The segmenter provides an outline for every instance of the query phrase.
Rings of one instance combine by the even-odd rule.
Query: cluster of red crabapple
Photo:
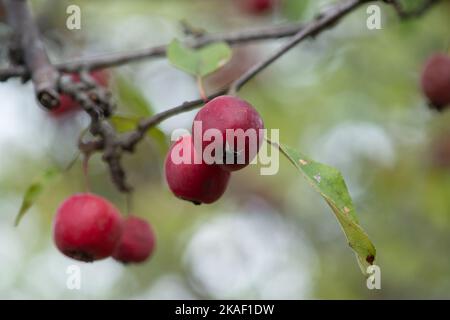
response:
[[[252,161],[259,149],[262,138],[263,121],[257,111],[248,103],[234,96],[220,96],[206,103],[196,116],[194,121],[202,122],[201,141],[204,148],[215,141],[208,142],[202,139],[204,132],[209,129],[217,129],[223,137],[223,153],[237,154],[238,152],[244,154],[243,163],[238,162],[233,156],[233,161],[220,164],[207,164],[202,160],[197,164],[194,160],[195,154],[198,150],[194,146],[193,139],[198,138],[190,135],[181,137],[169,150],[165,163],[165,172],[167,183],[174,194],[178,197],[196,204],[211,203],[219,199],[225,191],[232,171],[242,169]],[[74,195],[65,200],[57,211],[54,223],[54,240],[57,247],[66,256],[82,261],[89,262],[112,256],[115,259],[124,263],[137,263],[145,261],[153,252],[155,247],[155,235],[150,225],[143,219],[133,216],[121,217],[119,210],[107,200],[94,194],[86,193]],[[251,153],[250,140],[245,140],[242,150],[233,149],[227,151],[227,132],[229,130],[242,129],[242,135],[249,129],[258,133],[256,153]],[[172,160],[172,153],[175,147],[180,144],[189,146],[181,150],[189,150],[191,162],[175,164]],[[60,105],[55,114],[58,115],[80,107],[71,98],[63,96]],[[101,85],[106,85],[107,81],[100,83],[101,73],[91,73],[92,77]],[[238,146],[237,139],[243,138],[237,135],[232,138],[237,140],[231,145]],[[78,77],[73,80],[79,81]]]
[[[107,200],[89,193],[72,195],[58,208],[54,224],[54,238],[56,245],[61,252],[72,258],[87,262],[101,259],[111,256],[122,263],[143,262],[153,253],[155,246],[155,235],[150,225],[143,219],[133,216],[122,217],[117,209]],[[234,96],[220,96],[206,103],[193,120],[202,123],[202,137],[191,135],[184,135],[171,146],[165,161],[165,174],[168,185],[175,196],[196,204],[211,203],[219,199],[225,191],[232,171],[240,170],[249,164],[256,154],[251,154],[247,140],[244,146],[245,163],[206,164],[203,160],[197,164],[194,160],[197,150],[194,146],[194,139],[200,138],[203,150],[214,141],[204,141],[202,138],[205,131],[212,128],[219,130],[223,138],[223,150],[225,155],[227,142],[226,129],[256,130],[258,133],[264,128],[262,119],[256,110],[248,103]],[[435,53],[425,63],[421,76],[422,91],[434,108],[441,111],[450,106],[450,57],[442,53]],[[79,108],[78,104],[69,97],[62,95],[59,108],[51,112],[56,116]],[[190,163],[175,163],[172,156],[175,146],[183,145],[182,150],[189,150]],[[95,81],[102,86],[107,86],[109,75],[104,71],[90,73]],[[259,134],[256,152],[258,152],[261,142]],[[73,75],[74,81],[79,81],[78,76]],[[238,150],[230,150],[235,154]]]

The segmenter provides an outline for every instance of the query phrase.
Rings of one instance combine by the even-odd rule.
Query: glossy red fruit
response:
[[[60,102],[59,106],[51,110],[50,114],[57,117],[75,111],[80,110],[78,103],[69,96],[64,94],[60,96]],[[107,87],[109,83],[110,76],[108,71],[104,70],[97,70],[90,73],[91,76],[100,86]],[[71,75],[73,81],[78,82],[80,81],[80,75],[75,73]]]
[[[438,53],[431,56],[425,64],[421,77],[421,83],[422,89],[429,101],[436,109],[441,110],[450,105],[450,57],[442,53]]]
[[[213,137],[211,141],[204,139],[206,130],[215,129],[220,131],[222,137],[224,158],[222,166],[225,170],[234,171],[241,169],[249,164],[255,157],[259,149],[263,139],[263,132],[264,126],[263,121],[259,114],[250,104],[245,101],[233,96],[219,96],[206,104],[197,114],[195,118],[192,131],[194,139],[202,139],[202,143],[203,151],[209,145],[216,142]],[[194,128],[201,123],[201,130]]]
[[[122,229],[121,218],[119,211],[108,201],[102,197],[87,193],[72,196],[63,202],[57,211],[54,224],[54,240],[57,247],[62,253],[71,258],[87,262],[105,258],[112,254],[120,238]]]
[[[168,185],[174,195],[182,199],[190,201],[196,204],[206,203],[207,204],[214,202],[222,196],[226,189],[230,177],[230,173],[222,169],[216,165],[208,165],[199,157],[200,160],[198,164],[194,163],[195,157],[195,150],[191,136],[187,135],[180,138],[177,142],[173,144],[169,151],[165,161],[165,174]],[[181,161],[178,157],[182,157],[186,161]]]
[[[113,258],[124,263],[139,263],[148,259],[153,252],[155,247],[155,235],[148,222],[138,217],[130,216],[123,220],[122,229],[122,234],[117,246],[113,254]]]

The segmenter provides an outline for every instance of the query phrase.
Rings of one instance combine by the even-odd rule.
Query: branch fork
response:
[[[26,0],[3,0],[7,13],[8,22],[14,32],[11,55],[13,65],[5,69],[0,69],[0,81],[5,81],[12,77],[20,77],[25,81],[31,78],[39,101],[44,107],[51,109],[59,104],[59,93],[68,95],[75,99],[89,115],[91,119],[89,130],[94,137],[87,141],[79,140],[79,149],[87,158],[95,152],[103,152],[102,159],[108,166],[112,180],[119,190],[126,193],[132,192],[132,187],[126,182],[126,174],[121,162],[124,152],[133,153],[137,144],[145,137],[147,131],[172,116],[198,108],[206,101],[227,93],[234,95],[249,81],[299,43],[337,24],[342,18],[370,0],[346,0],[339,2],[308,23],[297,23],[289,25],[263,27],[259,29],[218,34],[194,33],[191,28],[185,29],[194,36],[189,43],[195,49],[214,42],[224,41],[232,45],[264,40],[291,37],[279,49],[271,53],[263,60],[257,63],[229,86],[206,97],[186,102],[142,120],[133,131],[119,135],[108,120],[115,108],[111,93],[106,89],[98,85],[88,72],[92,70],[122,65],[128,63],[145,59],[165,56],[167,47],[163,45],[140,50],[82,59],[53,66],[49,60],[28,6]],[[400,18],[404,19],[419,16],[441,0],[424,0],[423,5],[416,10],[409,12],[405,11],[398,0],[378,0],[392,5]],[[75,83],[70,76],[60,76],[58,72],[80,72],[80,82]]]

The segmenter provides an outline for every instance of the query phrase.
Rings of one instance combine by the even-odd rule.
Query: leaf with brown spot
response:
[[[376,250],[366,233],[359,224],[353,204],[353,203],[342,175],[338,170],[332,167],[316,162],[297,151],[287,146],[274,143],[272,145],[280,150],[287,158],[302,174],[313,187],[323,197],[334,213],[348,241],[349,245],[355,253],[362,272],[365,274],[368,266],[373,264],[376,256]]]

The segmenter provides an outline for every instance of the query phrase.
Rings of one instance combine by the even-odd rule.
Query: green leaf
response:
[[[152,107],[147,100],[137,88],[124,78],[118,77],[116,81],[116,89],[121,106],[122,105],[128,109],[134,114],[141,116],[146,117],[150,116],[154,114]]]
[[[32,184],[28,187],[23,197],[21,206],[15,220],[15,226],[19,226],[18,225],[25,214],[38,199],[42,193],[56,177],[60,176],[62,172],[59,168],[53,167],[43,172],[39,177],[34,180]]]
[[[350,246],[355,253],[362,272],[366,275],[366,270],[369,265],[373,264],[376,254],[376,250],[366,233],[359,224],[351,198],[344,180],[340,172],[335,168],[316,162],[297,151],[287,146],[272,143],[273,146],[277,147],[302,174],[313,187],[320,193],[332,210],[341,226]]]
[[[176,39],[174,39],[169,45],[167,49],[167,56],[172,65],[186,72],[198,77],[203,77],[217,70],[226,64],[230,59],[232,54],[231,49],[227,43],[221,42],[210,44],[198,49],[194,49],[184,46],[181,42]]]
[[[114,128],[120,133],[128,132],[134,130],[139,123],[142,117],[132,116],[116,115],[110,117],[110,121]],[[147,135],[156,142],[161,152],[167,151],[168,146],[165,134],[161,130],[155,127],[147,131]]]
[[[136,115],[132,116],[116,115],[110,118],[111,123],[118,132],[122,133],[131,131],[135,129],[141,119],[143,118],[152,116],[154,112],[152,107],[147,100],[137,88],[124,78],[118,78],[116,82],[118,95],[121,105],[129,110]],[[148,131],[148,136],[152,138],[156,143],[161,152],[166,152],[168,147],[165,135],[159,128],[155,127]]]

